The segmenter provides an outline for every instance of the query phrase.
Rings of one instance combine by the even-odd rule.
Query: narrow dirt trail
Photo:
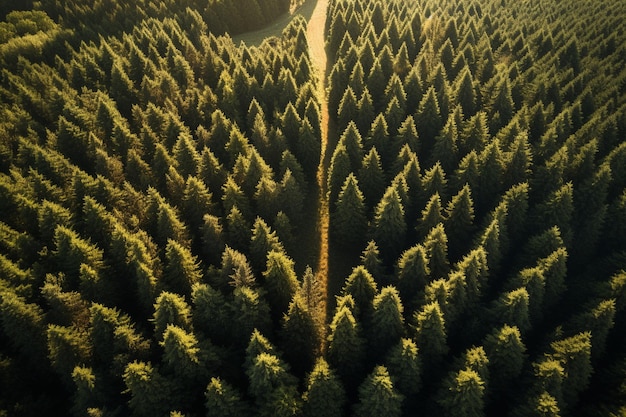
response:
[[[321,107],[320,111],[321,119],[321,149],[320,162],[317,172],[317,185],[319,192],[318,199],[318,221],[316,227],[319,234],[319,252],[317,268],[317,279],[322,285],[325,294],[324,303],[320,308],[323,312],[327,313],[329,259],[328,243],[329,221],[329,204],[327,196],[326,175],[328,168],[328,138],[329,114],[326,90],[327,56],[325,48],[325,25],[328,6],[328,0],[318,0],[307,27],[307,37],[312,65],[316,73],[318,96]]]

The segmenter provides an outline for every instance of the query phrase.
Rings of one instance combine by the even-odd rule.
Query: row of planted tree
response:
[[[229,36],[218,36],[237,15],[226,11],[222,27],[211,20],[205,4],[85,5],[67,3],[62,12],[41,1],[41,11],[13,12],[0,26],[0,62],[4,63],[0,85],[0,369],[0,415],[73,414],[78,416],[245,415],[586,415],[624,412],[623,328],[626,207],[625,86],[623,8],[617,0],[601,6],[585,1],[547,5],[457,0],[421,3],[332,0],[326,28],[332,70],[329,76],[329,105],[337,136],[328,173],[332,258],[350,266],[329,314],[324,310],[326,285],[306,264],[316,262],[306,255],[316,239],[307,233],[314,219],[315,177],[320,159],[320,107],[306,40],[306,21],[297,17],[280,36],[255,47],[234,44]],[[101,23],[119,22],[104,32]],[[260,10],[273,17],[272,6]]]

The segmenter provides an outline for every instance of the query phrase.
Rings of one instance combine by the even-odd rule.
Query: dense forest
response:
[[[297,12],[301,3],[284,0],[43,0],[0,4],[0,416],[70,415],[78,417],[241,416],[626,416],[626,4],[620,0],[524,1],[500,0],[316,0],[326,19],[318,28]],[[257,44],[235,43],[233,36],[263,27],[292,12],[290,24]],[[311,33],[318,30],[325,40],[327,68],[311,57]]]

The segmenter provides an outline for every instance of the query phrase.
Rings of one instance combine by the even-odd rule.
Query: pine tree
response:
[[[285,363],[274,355],[267,353],[260,353],[255,359],[251,367],[246,370],[250,384],[249,391],[256,400],[256,404],[258,408],[258,415],[263,416],[291,416],[298,415],[301,407],[296,387],[296,382],[294,377],[288,373],[288,369]]]
[[[362,417],[387,415],[385,416],[400,416],[402,413],[402,403],[404,399],[403,395],[398,393],[387,370],[384,366],[377,366],[374,370],[359,387],[359,401],[354,407],[355,415]]]
[[[401,202],[400,197],[395,187],[390,186],[376,207],[371,232],[372,238],[381,246],[381,253],[384,260],[389,264],[398,255],[405,241],[407,228],[404,216],[404,208]]]
[[[327,182],[329,201],[331,205],[336,201],[342,186],[348,176],[353,170],[350,162],[350,158],[345,145],[340,143],[334,150],[330,166],[328,171]]]
[[[421,140],[421,146],[423,154],[428,158],[432,151],[435,140],[444,125],[435,89],[431,86],[425,94],[419,104],[415,119],[419,136]]]
[[[429,262],[429,266],[432,278],[437,278],[446,277],[449,271],[448,250],[448,239],[442,223],[440,223],[432,229],[424,240],[424,245]]]
[[[307,379],[306,391],[303,396],[304,401],[303,410],[304,417],[341,417],[346,400],[346,394],[341,382],[337,377],[334,371],[322,357],[318,357],[314,367]]]
[[[395,344],[388,353],[385,361],[385,365],[388,369],[394,383],[400,393],[409,399],[420,391],[422,374],[421,367],[421,357],[418,353],[418,348],[416,344],[412,339],[406,338],[402,338],[399,342]]]
[[[458,103],[462,108],[463,114],[469,117],[473,116],[478,109],[477,102],[477,97],[472,75],[469,69],[467,66],[457,79],[456,94]]]
[[[296,293],[290,303],[287,313],[283,316],[283,320],[281,332],[282,338],[282,345],[286,360],[291,364],[294,374],[300,376],[312,370],[316,357],[319,353],[319,348],[321,344],[320,336],[313,316],[313,312],[309,310],[306,301],[302,295]]]
[[[127,365],[123,374],[123,380],[130,394],[129,406],[135,415],[145,417],[160,415],[167,415],[170,411],[172,388],[168,380],[164,377],[149,363],[135,361]]]
[[[191,298],[193,303],[192,314],[193,329],[200,339],[207,338],[218,344],[224,344],[228,333],[229,311],[226,299],[222,293],[207,284],[200,283],[193,286]]]
[[[256,329],[261,332],[266,333],[270,330],[271,326],[270,308],[267,302],[257,289],[244,286],[235,288],[233,292],[233,297],[227,317],[233,322],[230,331],[234,341],[239,344],[244,343],[249,340],[252,333]]]
[[[246,403],[242,400],[241,396],[234,387],[217,377],[213,377],[206,388],[205,399],[206,417],[245,417],[251,414]]]
[[[519,329],[505,324],[503,327],[495,329],[492,333],[487,336],[484,343],[486,353],[489,358],[490,380],[490,386],[492,391],[500,391],[508,386],[520,376],[525,362],[525,354],[526,348],[523,342]]]
[[[329,363],[338,373],[346,387],[352,387],[361,380],[363,371],[365,352],[365,342],[361,335],[361,329],[350,310],[346,306],[337,309],[330,325],[330,333],[328,339],[327,355]]]
[[[374,204],[380,201],[385,189],[385,182],[384,173],[382,169],[381,162],[376,147],[372,146],[368,153],[364,157],[361,163],[361,167],[358,172],[358,180],[362,187],[364,199],[368,214],[374,208]]]
[[[479,417],[484,415],[484,390],[485,392],[484,382],[476,371],[469,369],[463,369],[458,372],[446,386],[446,393],[439,401],[444,411],[445,415],[455,417]]]
[[[172,240],[169,240],[165,252],[165,267],[163,273],[163,283],[168,290],[190,296],[193,284],[199,282],[202,276],[199,266],[195,258],[189,249]]]
[[[349,85],[344,94],[339,104],[337,116],[338,128],[341,131],[346,130],[345,129],[351,121],[356,121],[358,108],[356,95]]]
[[[430,270],[428,266],[428,259],[426,250],[423,246],[419,244],[403,252],[397,263],[396,274],[398,281],[397,285],[403,300],[408,305],[413,305],[418,294],[426,285],[430,275]]]
[[[421,213],[421,217],[417,223],[416,230],[418,233],[418,238],[425,238],[430,231],[440,223],[444,222],[444,218],[442,214],[441,198],[437,192],[430,196],[430,199]]]
[[[356,120],[354,120],[360,132],[364,132],[368,131],[375,117],[375,111],[373,102],[371,94],[366,86],[365,86],[357,104],[358,111],[356,116]]]
[[[502,324],[506,324],[517,327],[523,334],[530,329],[529,302],[529,294],[525,286],[518,289],[504,293],[500,297],[495,303],[493,310],[493,316]]]
[[[226,226],[228,242],[235,249],[244,251],[248,248],[251,238],[251,229],[249,224],[240,210],[237,205],[233,205],[229,213],[226,218]]]
[[[446,209],[446,216],[444,222],[445,228],[448,232],[451,258],[455,259],[459,257],[463,251],[464,245],[469,239],[474,228],[473,222],[474,218],[474,210],[470,187],[466,184],[449,202]]]
[[[435,301],[422,307],[422,309],[414,314],[414,320],[416,323],[416,343],[420,350],[422,356],[426,375],[428,370],[435,369],[437,364],[448,351],[446,330],[444,317],[439,302]]]
[[[335,211],[331,216],[332,230],[339,244],[347,248],[352,247],[359,247],[363,245],[362,233],[367,227],[366,211],[363,194],[359,188],[358,181],[351,172],[346,179],[340,192],[338,198]]]
[[[355,315],[362,319],[368,317],[373,312],[373,301],[377,291],[377,286],[372,275],[370,273],[364,266],[356,266],[352,271],[350,275],[346,280],[342,292],[343,295],[350,295],[353,297],[357,311]]]
[[[404,322],[403,313],[404,309],[398,292],[394,286],[389,286],[381,289],[380,293],[375,296],[373,303],[373,312],[370,327],[371,336],[368,340],[372,349],[372,354],[376,357],[382,358],[389,350],[394,345],[399,341],[404,334]]]
[[[252,228],[252,237],[250,245],[250,255],[253,268],[257,271],[261,271],[266,263],[268,253],[273,250],[282,252],[283,248],[275,232],[271,230],[265,221],[259,217],[257,217]]]
[[[173,149],[174,157],[176,161],[176,166],[179,173],[185,178],[191,175],[195,175],[197,171],[200,158],[195,148],[192,137],[188,133],[184,132],[179,135],[179,136]]]
[[[554,342],[551,345],[553,353],[549,357],[558,361],[563,368],[566,377],[563,382],[563,398],[566,405],[571,406],[575,404],[579,394],[587,388],[592,371],[591,360],[591,332],[584,332],[571,337]]]
[[[267,255],[266,270],[262,273],[265,280],[265,286],[268,296],[268,300],[271,307],[273,317],[277,319],[287,312],[291,301],[298,288],[298,280],[294,270],[294,262],[283,252],[272,250]]]
[[[167,326],[171,324],[187,330],[191,330],[192,321],[191,320],[191,312],[190,308],[183,297],[177,294],[163,291],[158,297],[154,306],[154,313],[152,319],[154,323],[154,333],[160,341]]]

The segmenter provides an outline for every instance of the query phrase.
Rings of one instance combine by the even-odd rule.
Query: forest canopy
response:
[[[316,0],[322,21],[298,14],[298,4],[283,0],[43,1],[0,4],[0,416],[70,415],[94,416],[625,416],[626,406],[626,6],[620,1],[531,2],[458,0],[420,1]],[[286,27],[257,43],[235,42],[234,36],[266,27],[291,14]],[[318,41],[328,63],[313,54]]]

